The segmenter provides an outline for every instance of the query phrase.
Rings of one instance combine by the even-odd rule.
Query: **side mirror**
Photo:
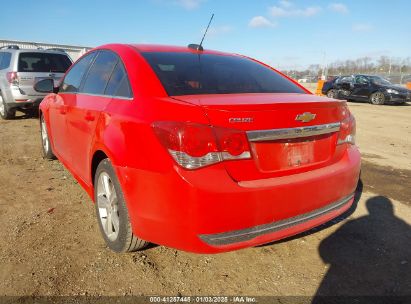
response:
[[[58,89],[54,87],[54,80],[49,78],[48,79],[44,79],[37,82],[34,86],[34,90],[41,93],[58,93],[56,92]]]
[[[344,90],[351,90],[351,84],[349,82],[345,82],[341,84],[341,88]]]

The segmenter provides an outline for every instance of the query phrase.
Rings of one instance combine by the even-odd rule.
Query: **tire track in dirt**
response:
[[[373,162],[363,159],[362,164],[361,177],[364,186],[364,190],[391,198],[402,202],[411,205],[411,170],[402,169],[398,169],[386,166],[379,165]]]

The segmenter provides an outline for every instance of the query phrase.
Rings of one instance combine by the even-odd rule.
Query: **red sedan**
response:
[[[351,207],[360,171],[360,154],[355,144],[355,121],[345,102],[316,96],[274,69],[247,57],[189,47],[111,44],[96,48],[79,59],[66,74],[59,87],[55,88],[52,81],[45,79],[35,85],[36,91],[49,92],[39,107],[44,158],[59,158],[95,202],[99,225],[108,247],[117,252],[133,251],[144,248],[150,242],[198,253],[216,253],[262,244],[297,234],[331,220]]]

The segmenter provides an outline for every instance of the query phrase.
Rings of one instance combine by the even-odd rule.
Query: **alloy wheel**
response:
[[[1,116],[5,116],[5,106],[4,101],[1,95],[0,96],[0,114]]]
[[[330,98],[335,98],[336,96],[336,92],[333,90],[331,90],[327,92],[327,97]]]
[[[374,93],[371,98],[371,103],[376,105],[380,105],[384,103],[385,99],[385,98],[383,93]]]
[[[104,232],[109,240],[114,241],[117,239],[119,232],[119,228],[120,224],[118,199],[116,191],[113,183],[110,177],[106,172],[102,172],[98,177],[97,192],[97,203],[99,218],[102,227]]]
[[[44,152],[46,153],[49,151],[50,145],[49,147],[49,142],[47,130],[46,124],[44,118],[42,118],[41,121],[41,135]]]

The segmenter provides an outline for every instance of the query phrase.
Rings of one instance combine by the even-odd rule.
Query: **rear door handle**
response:
[[[67,112],[68,106],[66,105],[62,105],[60,108],[60,114],[65,115]]]
[[[94,116],[90,113],[86,113],[85,117],[84,117],[86,121],[93,121],[95,120],[95,116]]]

